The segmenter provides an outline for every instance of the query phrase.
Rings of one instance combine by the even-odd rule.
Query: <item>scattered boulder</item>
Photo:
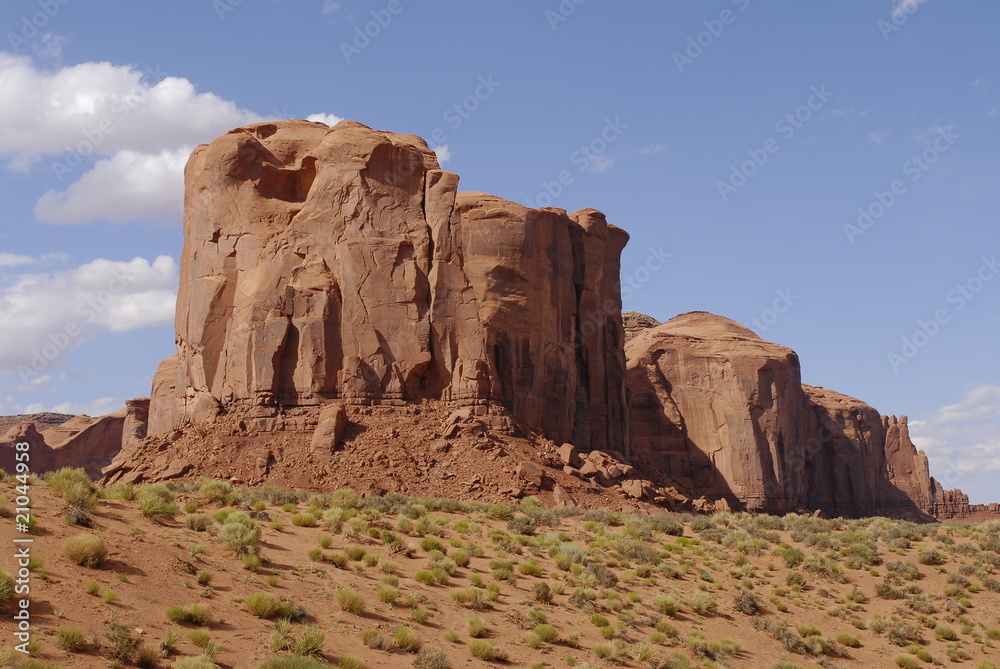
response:
[[[342,437],[348,423],[346,408],[340,402],[333,402],[323,406],[320,410],[318,422],[311,440],[310,450],[315,455],[326,455],[336,450],[340,445]]]

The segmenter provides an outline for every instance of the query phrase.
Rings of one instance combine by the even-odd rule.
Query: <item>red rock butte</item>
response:
[[[440,400],[462,405],[496,406],[557,441],[569,441],[589,450],[628,442],[618,258],[629,236],[593,210],[530,209],[488,194],[457,192],[458,176],[440,169],[434,152],[419,137],[376,131],[348,120],[330,128],[318,122],[288,121],[240,127],[195,150],[185,170],[184,243],[176,318],[177,356],[164,362],[155,376],[148,433],[161,434],[188,422],[201,423],[239,405],[256,418],[273,418],[289,407],[320,405],[333,399],[349,404],[385,404]]]
[[[557,505],[628,505],[702,511],[819,512],[850,517],[881,514],[925,520],[998,509],[971,506],[960,490],[943,490],[909,437],[906,417],[886,417],[857,399],[801,383],[798,355],[729,319],[698,311],[661,323],[639,313],[621,314],[620,255],[629,237],[594,210],[531,209],[484,193],[458,192],[458,176],[441,169],[434,153],[420,137],[377,131],[347,120],[332,127],[303,120],[242,126],[195,150],[185,170],[184,239],[175,326],[177,354],[159,364],[148,400],[134,400],[104,423],[121,436],[113,448],[95,449],[86,436],[74,442],[91,469],[104,465],[105,482],[155,480],[197,475],[318,488],[351,485],[372,494],[390,491],[499,500],[535,493]],[[29,424],[15,427],[0,444],[0,464],[15,438],[40,438]],[[69,462],[52,451],[52,465]]]

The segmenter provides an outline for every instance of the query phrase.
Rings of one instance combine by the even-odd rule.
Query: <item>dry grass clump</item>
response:
[[[64,552],[68,558],[77,564],[89,568],[93,568],[97,566],[107,558],[108,551],[100,537],[92,534],[82,533],[68,538],[63,545]]]

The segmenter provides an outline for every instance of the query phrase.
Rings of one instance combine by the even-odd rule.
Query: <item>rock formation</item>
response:
[[[104,471],[107,481],[161,480],[202,473],[251,484],[277,479],[300,486],[363,485],[365,490],[472,494],[498,500],[551,491],[555,504],[586,504],[609,495],[668,508],[699,510],[822,511],[832,515],[892,514],[923,518],[968,514],[968,500],[958,491],[942,491],[908,437],[906,419],[886,418],[859,400],[801,383],[797,354],[727,319],[695,311],[662,324],[635,311],[621,315],[619,257],[628,237],[595,210],[530,209],[485,193],[457,192],[458,176],[441,169],[425,141],[345,121],[331,127],[303,120],[242,126],[195,150],[185,170],[184,244],[175,324],[177,352],[156,369],[149,405],[133,401],[124,413],[124,447]]]
[[[126,422],[127,408],[114,413],[99,417],[75,416],[57,426],[40,432],[33,421],[24,421],[10,428],[0,439],[0,469],[13,473],[15,464],[15,443],[26,442],[30,444],[30,466],[33,473],[41,473],[65,467],[83,467],[91,477],[99,478],[102,468],[107,466],[123,446],[123,427]]]
[[[627,311],[623,313],[623,322],[625,333],[625,342],[629,341],[645,330],[660,325],[660,322],[649,316],[635,311]]]
[[[734,321],[702,312],[692,312],[640,333],[626,345],[631,413],[637,456],[653,467],[709,496],[727,499],[733,506],[778,513],[802,509],[820,509],[831,515],[853,516],[880,513],[918,517],[951,517],[968,514],[968,499],[959,491],[944,491],[929,474],[926,455],[916,450],[908,435],[906,418],[885,417],[859,400],[828,390],[801,384],[798,358],[792,350],[766,341]]]
[[[457,192],[458,176],[440,169],[434,154],[419,137],[376,131],[348,120],[332,127],[304,121],[285,121],[240,127],[195,150],[185,171],[184,245],[176,318],[177,357],[163,362],[154,378],[148,434],[162,434],[185,423],[207,424],[223,409],[244,411],[255,420],[270,421],[291,407],[318,406],[333,400],[349,404],[396,404],[434,400],[492,407],[558,441],[570,441],[582,448],[619,448],[628,443],[618,259],[628,237],[595,210],[530,209],[490,195]]]

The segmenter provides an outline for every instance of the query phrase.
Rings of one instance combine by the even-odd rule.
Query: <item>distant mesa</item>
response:
[[[850,516],[883,514],[922,519],[960,517],[976,511],[961,492],[942,490],[908,436],[906,418],[884,417],[861,401],[801,383],[798,356],[731,320],[704,312],[689,312],[663,323],[637,312],[621,313],[620,256],[629,236],[594,210],[531,209],[489,194],[458,191],[458,176],[442,169],[424,140],[343,121],[334,126],[295,120],[242,126],[195,150],[185,169],[184,244],[175,322],[177,354],[160,363],[148,400],[134,400],[120,413],[38,433],[30,422],[14,424],[0,445],[0,467],[12,439],[32,438],[48,467],[75,462],[103,472],[105,482],[158,480],[199,475],[320,489],[351,485],[364,494],[398,492],[503,500],[534,493],[557,505],[615,505],[627,509],[798,511]]]

